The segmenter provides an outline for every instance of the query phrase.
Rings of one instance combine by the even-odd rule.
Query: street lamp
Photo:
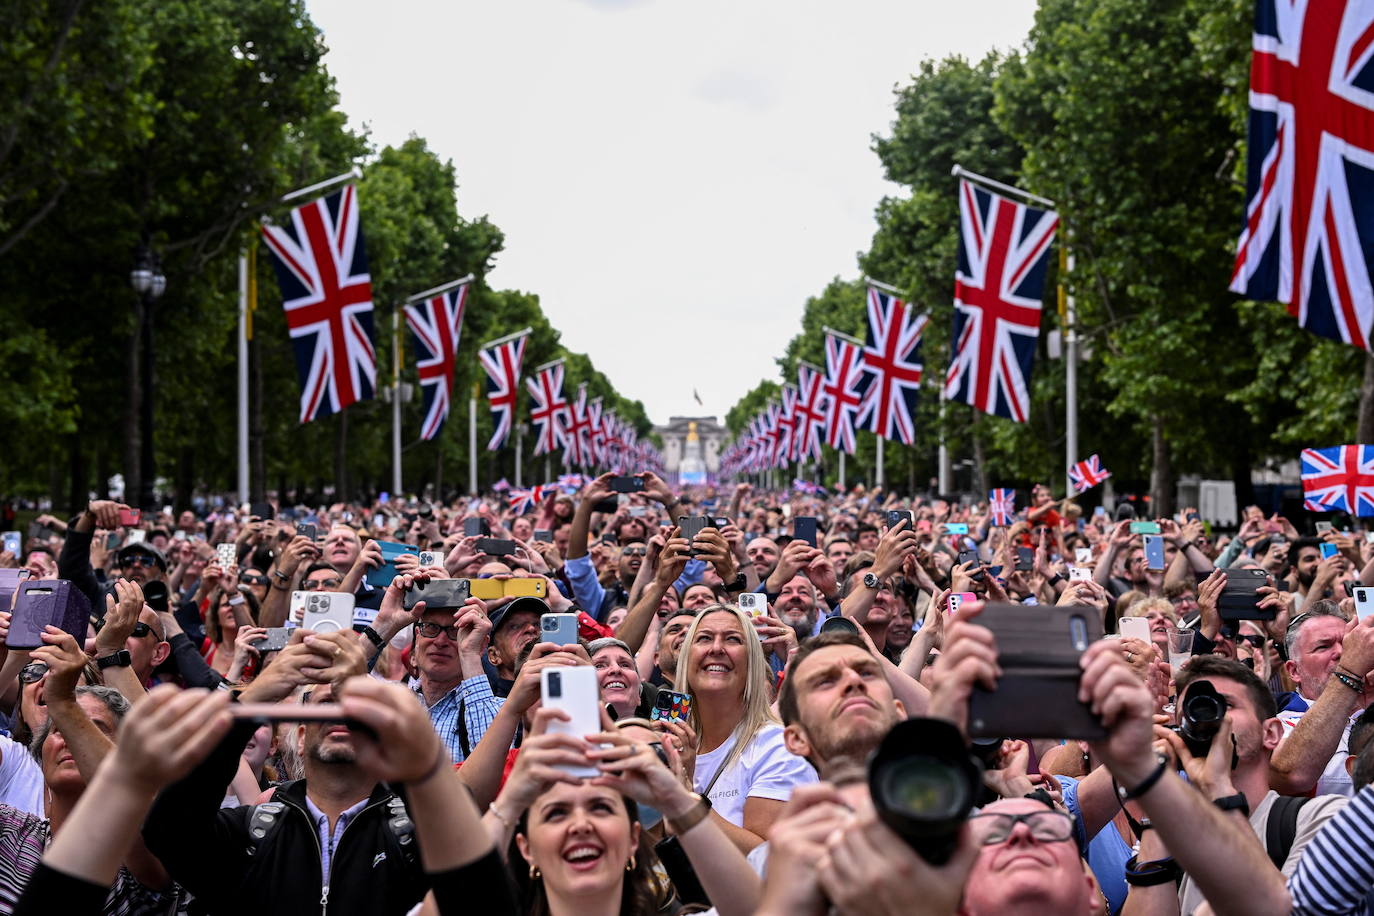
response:
[[[141,383],[138,387],[141,434],[139,492],[128,496],[137,498],[139,506],[146,509],[154,509],[155,458],[153,429],[154,417],[154,387],[153,304],[166,290],[166,278],[161,271],[159,255],[146,246],[140,245],[136,255],[135,267],[130,274],[130,284],[140,297],[141,355]]]

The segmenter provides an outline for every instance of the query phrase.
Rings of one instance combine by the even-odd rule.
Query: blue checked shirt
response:
[[[464,680],[428,709],[431,720],[440,738],[447,748],[454,762],[461,762],[465,759],[460,732],[459,711],[461,706],[469,750],[474,748],[491,725],[504,701],[494,695],[487,677],[483,674]],[[415,692],[420,701],[424,702],[423,694],[417,685]]]

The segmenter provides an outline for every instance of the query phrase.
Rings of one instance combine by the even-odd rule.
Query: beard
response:
[[[351,764],[356,763],[356,752],[351,743],[341,744],[331,744],[319,741],[306,748],[306,754],[309,759],[315,762],[325,764]]]
[[[894,709],[889,719],[884,723],[876,723],[866,718],[862,724],[847,724],[828,719],[816,730],[808,730],[814,754],[813,762],[821,774],[822,779],[830,778],[825,774],[837,767],[853,763],[866,770],[867,760],[885,736],[900,720]]]
[[[813,634],[818,618],[818,613],[815,607],[808,608],[790,607],[786,609],[777,608],[777,614],[784,624],[793,629],[799,642],[808,638]]]

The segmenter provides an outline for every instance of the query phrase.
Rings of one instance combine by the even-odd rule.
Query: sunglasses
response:
[[[125,558],[122,565],[126,567],[139,567],[152,568],[156,566],[157,562],[153,557],[141,554],[134,554]]]
[[[239,580],[240,584],[259,585],[270,585],[270,581],[269,577],[264,575],[260,576],[256,575],[240,575]]]
[[[642,546],[638,547],[626,547],[622,549],[622,555],[627,556],[647,556],[647,548]]]
[[[44,678],[47,674],[49,669],[45,663],[39,662],[31,662],[23,667],[19,674],[19,680],[21,684],[31,684]]]

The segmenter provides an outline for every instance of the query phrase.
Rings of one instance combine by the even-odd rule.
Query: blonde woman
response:
[[[768,838],[771,827],[795,786],[816,781],[816,773],[806,761],[789,753],[783,743],[783,727],[771,709],[772,674],[749,616],[733,605],[713,604],[700,610],[686,633],[680,650],[674,690],[692,696],[692,725],[699,738],[693,778],[694,789],[712,802],[712,816],[740,850],[747,853]]]

